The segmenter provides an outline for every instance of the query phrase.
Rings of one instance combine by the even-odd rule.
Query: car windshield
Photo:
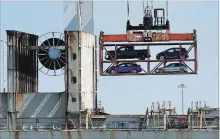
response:
[[[173,67],[174,65],[175,64],[170,64],[165,67]]]
[[[119,64],[118,67],[122,67],[126,65],[123,63],[124,64]]]

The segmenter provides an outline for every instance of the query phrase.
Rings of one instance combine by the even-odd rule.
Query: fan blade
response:
[[[56,77],[56,62],[54,60],[53,64],[54,62],[54,74]]]

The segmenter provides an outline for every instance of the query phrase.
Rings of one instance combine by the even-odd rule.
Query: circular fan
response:
[[[40,49],[38,49],[38,56],[39,62],[41,66],[38,67],[40,67],[39,70],[43,73],[50,76],[58,76],[64,74],[65,58],[65,46],[64,35],[61,33],[54,32],[50,32],[45,34],[40,37],[39,38]]]

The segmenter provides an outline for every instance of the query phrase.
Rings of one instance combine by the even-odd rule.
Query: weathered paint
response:
[[[59,125],[63,123],[65,123],[65,107],[66,109],[65,102],[66,102],[65,97],[66,92],[61,92],[63,93],[13,93],[16,97],[16,101],[20,102],[15,104],[16,111],[15,116],[15,120],[17,128],[17,129],[21,129],[23,125],[24,126],[28,126],[33,125],[31,126],[36,126],[36,120],[40,121],[39,122],[38,125],[41,126],[49,126],[52,128],[53,124],[55,124]],[[7,107],[8,107],[7,103],[7,99],[5,99],[8,93],[0,93],[0,123],[0,128],[4,128],[7,127],[6,119],[7,115]]]
[[[64,118],[65,116],[65,92],[60,92],[62,93],[15,93],[16,102],[15,105],[17,116],[15,117],[20,118],[51,118],[56,117],[56,118],[60,117]],[[6,93],[1,93],[0,96],[0,98],[2,98],[0,105],[2,109],[7,107],[7,103],[4,103],[3,99],[6,95]],[[1,117],[5,117],[5,114],[4,116]],[[0,113],[1,115],[1,110]]]
[[[93,34],[94,32],[94,28],[93,11],[93,1],[86,1],[80,0],[80,3],[79,1],[75,1],[71,0],[73,1],[64,1],[64,30],[67,31],[80,31],[87,32]]]
[[[30,46],[37,46],[38,44],[38,36],[33,34],[18,31],[14,30],[7,30],[6,33],[7,33],[8,51],[8,74],[8,87],[9,87],[7,91],[12,93],[13,92],[19,93],[20,92],[38,92],[38,59],[36,58],[37,52],[36,50],[29,50]]]
[[[64,80],[66,81],[65,83],[67,88],[66,89],[68,92],[68,98],[67,111],[71,113],[76,113],[78,114],[80,110],[79,97],[79,62],[80,58],[79,53],[79,41],[77,32],[65,32],[65,36],[68,49],[66,54],[68,58],[67,57],[67,62],[66,67],[65,67],[67,72],[65,74],[66,79]],[[74,77],[76,77],[76,83],[73,82]]]
[[[7,111],[8,107],[7,102],[7,94],[5,93],[0,93],[0,118],[6,118],[7,116]]]
[[[95,108],[94,103],[96,88],[96,80],[94,75],[95,73],[95,68],[96,68],[94,64],[95,56],[94,50],[96,46],[95,39],[96,39],[95,35],[83,32],[80,32],[76,31],[74,32],[65,32],[65,35],[67,39],[68,51],[68,65],[67,63],[68,71],[68,78],[70,79],[66,79],[68,88],[69,95],[68,106],[68,111],[71,113],[75,113],[79,111],[80,109],[82,110],[91,109]],[[73,83],[71,79],[75,78],[73,77],[76,77],[76,83]],[[74,103],[72,100],[73,97],[76,101]],[[81,100],[81,104],[79,104],[79,99]],[[76,58],[75,60],[74,58],[74,54]],[[81,96],[78,95],[81,93]]]
[[[80,44],[79,44],[81,48],[80,49],[80,53],[81,59],[80,57],[81,79],[81,87],[80,85],[81,91],[81,101],[82,105],[81,109],[85,110],[86,109],[92,109],[95,107],[94,104],[94,96],[95,92],[94,83],[95,85],[94,78],[94,73],[95,69],[94,60],[94,55],[93,51],[95,47],[95,35],[83,32],[79,32],[80,40],[79,39]]]
[[[99,131],[16,131],[12,132],[6,131],[0,131],[0,139],[218,139],[219,137],[219,131],[186,131],[182,130],[184,131],[128,131],[102,131],[106,133],[104,134]]]

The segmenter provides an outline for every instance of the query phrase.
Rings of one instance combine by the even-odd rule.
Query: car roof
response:
[[[173,48],[169,48],[166,50],[175,49],[180,48],[178,47],[171,47]],[[181,49],[187,49],[182,47],[181,47]]]
[[[171,63],[166,66],[173,64],[181,64],[182,66],[186,66],[182,63]]]

